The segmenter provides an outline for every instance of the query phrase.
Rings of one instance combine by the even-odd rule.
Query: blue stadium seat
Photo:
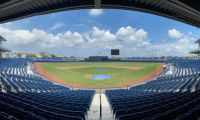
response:
[[[0,59],[0,81],[1,85],[0,86],[1,90],[0,95],[0,118],[7,120],[37,120],[55,119],[58,120],[85,120],[88,111],[93,97],[95,92],[91,90],[71,90],[67,87],[56,84],[38,75],[31,75],[27,73],[26,66],[28,62],[30,63],[33,61],[30,59]]]
[[[159,76],[148,82],[143,83],[130,88],[129,90],[122,89],[120,90],[106,90],[106,96],[107,96],[114,115],[117,120],[175,120],[173,119],[182,120],[196,120],[200,115],[200,85],[200,61],[196,60],[186,59],[170,59],[167,64],[172,64],[175,69],[172,75],[167,75],[163,74]]]

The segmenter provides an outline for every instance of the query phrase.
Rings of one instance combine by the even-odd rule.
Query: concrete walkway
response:
[[[102,94],[101,96],[102,100],[102,120],[115,120],[113,117],[113,115],[111,111],[109,103],[105,95],[106,94]]]
[[[90,111],[89,111],[87,120],[100,120],[99,116],[100,118],[100,94],[98,93],[96,93],[93,99],[90,109]],[[105,95],[106,94],[101,94],[102,106],[102,120],[116,120],[112,117],[114,116],[112,115],[108,101]]]

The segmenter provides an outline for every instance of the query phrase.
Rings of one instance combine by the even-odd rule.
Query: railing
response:
[[[101,89],[100,91],[100,120],[102,120],[102,106],[101,93]]]

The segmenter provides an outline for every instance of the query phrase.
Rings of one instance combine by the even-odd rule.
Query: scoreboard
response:
[[[120,55],[120,53],[119,49],[111,49],[111,55]]]

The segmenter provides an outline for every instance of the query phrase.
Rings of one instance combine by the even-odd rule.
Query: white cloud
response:
[[[53,26],[48,29],[51,31],[61,28],[65,26],[65,24],[61,22],[56,22]]]
[[[101,9],[92,9],[89,11],[89,15],[94,16],[98,16],[102,14],[103,12],[103,10]]]
[[[168,35],[173,38],[180,38],[182,36],[181,32],[175,29],[172,29],[168,30]]]
[[[90,49],[98,51],[100,50],[106,49],[108,50],[112,48],[120,48],[120,50],[125,51],[124,55],[128,54],[131,56],[135,55],[136,56],[151,56],[156,54],[159,55],[184,55],[188,54],[190,50],[193,50],[195,46],[193,43],[195,39],[191,35],[180,33],[181,37],[177,38],[177,40],[170,42],[166,41],[159,43],[151,43],[148,37],[148,32],[143,29],[137,29],[130,26],[122,27],[117,30],[116,33],[109,31],[111,30],[102,29],[95,27],[89,32],[83,33],[68,31],[62,33],[52,34],[48,33],[43,30],[36,29],[28,30],[14,30],[7,28],[3,26],[0,26],[0,34],[8,40],[8,41],[4,43],[5,47],[9,48],[12,52],[40,52],[52,47],[57,47],[62,48],[63,52],[66,48],[75,49]],[[151,52],[153,48],[156,53]],[[56,52],[59,54],[59,51]]]
[[[173,56],[187,55],[190,53],[188,52],[197,48],[197,47],[198,46],[194,45],[195,38],[194,38],[189,34],[193,34],[190,32],[188,34],[182,33],[179,32],[179,34],[182,36],[177,37],[173,37],[177,39],[176,41],[171,42],[167,42],[167,41],[163,44],[161,44],[155,45],[155,49],[158,51],[162,52],[162,54],[167,55],[175,55]]]
[[[34,29],[30,31],[28,30],[12,30],[4,27],[0,27],[0,34],[7,39],[7,40],[8,41],[3,44],[12,51],[15,52],[31,52],[38,51],[36,52],[43,50],[47,47],[47,43],[51,43],[50,47],[52,47],[60,43],[58,37],[53,35],[54,34],[49,34],[42,30]]]
[[[71,26],[76,27],[84,27],[88,25],[83,24],[75,24]]]
[[[81,33],[68,31],[64,33],[59,33],[58,36],[60,40],[64,43],[65,47],[82,47],[84,45],[84,41],[83,36],[80,34]]]
[[[7,23],[2,24],[4,25],[11,25],[13,23],[11,22],[7,22]]]
[[[144,31],[143,29],[139,29],[139,30],[133,28],[129,26],[125,27],[121,27],[116,33],[117,38],[127,47],[131,47],[132,46],[137,47],[137,49],[140,49],[140,47],[146,46],[150,44],[149,40],[147,38],[148,32]]]
[[[94,27],[93,26],[93,30],[90,32],[92,33],[86,34],[86,38],[88,42],[88,47],[92,47],[103,48],[107,49],[112,47],[112,45],[114,46],[117,39],[115,35],[108,30],[98,29],[100,28]]]

